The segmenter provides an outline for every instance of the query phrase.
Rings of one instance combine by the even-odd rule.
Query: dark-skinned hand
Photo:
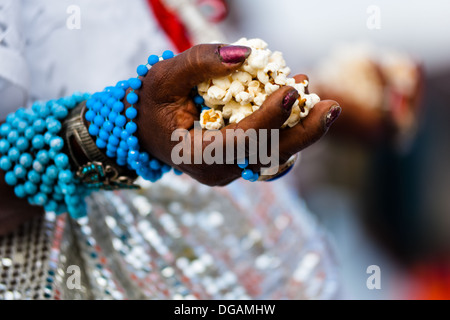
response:
[[[177,129],[183,129],[190,130],[191,142],[194,135],[194,122],[199,120],[199,113],[190,95],[193,88],[199,84],[210,79],[224,77],[235,71],[240,67],[251,52],[249,48],[240,46],[228,46],[221,44],[205,44],[195,46],[172,59],[160,62],[153,66],[143,81],[143,86],[140,90],[141,104],[139,108],[140,115],[137,121],[139,130],[139,139],[143,148],[162,161],[186,173],[203,184],[211,186],[221,186],[226,185],[240,177],[243,170],[236,165],[218,164],[188,164],[174,165],[171,159],[172,148],[180,142],[171,140],[172,133]],[[279,144],[279,160],[280,164],[285,162],[293,155],[320,139],[339,115],[341,110],[338,103],[332,100],[326,100],[319,103],[311,110],[310,114],[295,127],[281,130]],[[237,124],[231,124],[218,131],[203,131],[203,135],[211,135],[203,143],[201,148],[205,148],[215,139],[224,139],[223,146],[236,143],[236,139],[227,142],[225,130],[248,129],[280,129],[290,115],[292,104],[299,95],[293,87],[286,86],[281,88],[269,96],[261,108]],[[253,171],[260,171],[261,164],[255,164],[250,167]],[[202,152],[202,150],[194,150],[193,142],[189,156],[193,159],[194,152]],[[300,82],[307,78],[303,75],[299,75],[294,78]]]
[[[223,77],[237,70],[244,62],[250,53],[250,49],[246,47],[215,44],[208,44],[195,46],[172,59],[157,63],[143,80],[143,85],[139,92],[139,115],[136,121],[138,125],[138,137],[142,148],[160,160],[184,172],[201,183],[211,186],[223,186],[239,178],[242,171],[236,164],[184,164],[176,166],[171,162],[172,148],[180,142],[170,140],[175,129],[187,129],[192,137],[194,135],[194,122],[199,120],[199,113],[192,99],[191,90],[200,83],[209,79]],[[337,102],[330,100],[319,102],[312,110],[309,115],[293,128],[280,130],[279,151],[278,157],[280,164],[287,161],[290,157],[307,147],[321,138],[340,114],[341,110]],[[286,85],[270,95],[260,109],[237,124],[231,124],[219,131],[203,131],[203,135],[210,135],[214,138],[224,139],[224,145],[236,143],[235,139],[226,142],[225,130],[248,129],[280,129],[290,115],[292,106],[299,93],[293,88]],[[43,214],[42,208],[32,207],[26,201],[15,197],[13,189],[4,182],[4,173],[0,173],[0,235],[7,234],[31,218]],[[303,74],[295,77],[298,83],[308,78]],[[255,164],[250,167],[253,171],[259,171],[262,164]],[[189,157],[193,157],[195,149],[192,144]],[[210,142],[205,141],[201,146],[203,150]]]

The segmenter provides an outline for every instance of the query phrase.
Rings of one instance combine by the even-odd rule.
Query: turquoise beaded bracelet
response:
[[[67,117],[69,111],[81,102],[89,98],[90,94],[74,93],[72,96],[46,102],[35,102],[30,109],[20,109],[7,116],[6,122],[0,126],[0,169],[6,171],[5,180],[8,185],[13,186],[16,196],[20,198],[27,198],[30,204],[42,206],[48,211],[59,213],[69,212],[72,217],[77,218],[87,215],[83,198],[89,193],[74,176],[70,168],[68,156],[62,152],[65,143],[63,139],[58,136],[62,128],[61,120]]]
[[[151,157],[146,151],[140,151],[139,141],[135,135],[138,128],[134,121],[138,115],[137,104],[139,97],[136,91],[140,89],[142,85],[141,77],[145,77],[151,67],[160,61],[170,59],[174,57],[174,53],[168,50],[164,52],[161,57],[154,55],[149,56],[147,64],[138,66],[137,71],[138,77],[124,81],[119,81],[115,87],[108,87],[102,92],[96,93],[87,101],[86,105],[88,110],[85,115],[85,119],[90,122],[89,131],[91,135],[96,137],[96,144],[99,149],[106,149],[106,155],[111,158],[116,159],[118,166],[127,166],[143,178],[152,182],[159,180],[165,173],[169,172],[172,168],[156,159]],[[130,106],[124,111],[125,107],[122,101],[125,97]],[[173,170],[177,175],[182,173],[177,170]],[[125,92],[130,89],[128,94]]]
[[[118,166],[127,166],[145,179],[154,182],[161,178],[163,174],[170,171],[171,167],[152,157],[147,153],[140,150],[139,141],[134,135],[138,129],[135,120],[138,114],[137,105],[139,98],[136,92],[142,85],[141,77],[145,77],[152,66],[162,60],[171,59],[175,55],[170,51],[165,51],[161,57],[151,54],[146,65],[140,65],[137,69],[138,77],[119,82],[113,87],[107,87],[104,91],[93,94],[74,93],[72,96],[46,102],[35,102],[30,109],[21,109],[7,116],[6,123],[0,126],[0,169],[6,171],[5,180],[8,185],[14,186],[15,194],[20,198],[27,198],[30,204],[43,206],[45,210],[60,213],[68,212],[74,219],[86,216],[86,207],[83,199],[94,189],[86,187],[70,169],[69,158],[63,151],[65,144],[64,140],[58,135],[62,128],[61,120],[65,119],[71,110],[81,102],[87,100],[85,118],[89,123],[89,134],[96,137],[96,144],[99,149],[106,149],[106,155],[116,160]],[[260,175],[248,169],[248,160],[246,159],[237,165],[243,170],[242,177],[250,182],[258,181]],[[203,109],[207,108],[202,97],[194,96],[194,102]],[[125,107],[122,101],[125,97],[130,106],[123,114]],[[177,170],[173,170],[177,175],[182,173]]]

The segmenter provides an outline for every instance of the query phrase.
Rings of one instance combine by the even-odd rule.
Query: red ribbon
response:
[[[173,12],[163,4],[161,0],[147,0],[149,5],[152,10],[154,15],[160,26],[164,31],[167,35],[177,50],[179,52],[183,52],[193,46],[188,35],[188,32],[183,24],[178,18],[174,12]]]

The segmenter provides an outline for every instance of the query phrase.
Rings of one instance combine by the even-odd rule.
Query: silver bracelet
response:
[[[285,163],[281,165],[280,166],[278,171],[276,174],[268,176],[263,176],[262,174],[258,180],[259,181],[267,181],[274,180],[286,173],[286,171],[290,170],[295,164],[299,157],[299,155],[297,154],[295,154]]]
[[[110,190],[125,189],[137,189],[140,187],[134,184],[138,176],[133,172],[117,164],[100,151],[90,134],[83,120],[83,113],[86,103],[82,103],[70,112],[63,124],[62,133],[62,137],[65,141],[66,150],[74,167],[77,178],[89,188],[96,189]],[[72,142],[74,139],[78,145],[88,161],[82,161],[78,155],[74,152]]]

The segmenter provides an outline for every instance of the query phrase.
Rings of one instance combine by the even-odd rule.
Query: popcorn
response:
[[[254,68],[247,62],[245,62],[242,67],[242,68],[246,73],[250,74],[252,78],[256,76],[258,71],[258,70]]]
[[[279,64],[272,62],[270,62],[264,69],[264,73],[267,73],[270,77],[275,78],[276,78],[278,74],[278,70],[281,68]]]
[[[288,67],[284,67],[279,70],[280,72],[281,73],[282,73],[287,76],[291,73],[291,69]]]
[[[290,127],[295,126],[300,120],[300,116],[301,110],[300,112],[300,108],[298,105],[293,107],[292,112],[290,116],[287,121],[287,125]]]
[[[265,93],[258,93],[254,99],[254,101],[252,102],[254,102],[257,107],[258,105],[258,107],[262,105],[267,97],[267,94]]]
[[[311,94],[305,98],[310,101],[309,102],[309,103],[314,105],[318,103],[319,101],[320,103],[320,97],[318,95],[314,94]]]
[[[231,85],[228,92],[234,97],[236,97],[236,95],[245,90],[244,83],[243,83],[238,80],[234,80]],[[246,84],[249,82],[245,83]]]
[[[209,130],[217,130],[221,129],[224,125],[224,121],[222,112],[214,109],[208,109],[210,110],[206,110],[201,113],[201,124],[202,128]]]
[[[220,100],[224,98],[227,92],[221,88],[217,86],[212,86],[208,89],[207,93],[210,97],[216,100]]]
[[[254,98],[262,89],[260,87],[260,82],[259,82],[255,80],[253,81],[251,81],[248,85],[248,91]]]
[[[242,105],[245,105],[251,102],[252,100],[252,99],[251,95],[247,92],[243,91],[243,92],[238,93],[235,98],[236,98],[236,102],[238,102]]]
[[[269,60],[270,52],[265,50],[261,50],[255,49],[252,53],[248,58],[248,65],[253,69],[257,70],[262,69],[268,64]]]
[[[294,78],[287,78],[286,83],[287,86],[294,86],[296,83]]]
[[[275,51],[271,56],[269,60],[270,63],[272,63],[276,64],[281,68],[285,67],[286,65],[285,61],[281,52],[277,51]]]
[[[228,118],[229,119],[229,123],[238,123],[242,120],[247,116],[253,113],[252,106],[250,103],[243,105],[239,103],[232,101],[223,107],[223,112],[224,118]]]
[[[277,51],[273,52],[269,50],[266,42],[260,39],[249,39],[243,38],[234,43],[234,45],[242,45],[252,48],[252,52],[239,70],[226,77],[210,80],[198,85],[198,92],[204,99],[206,105],[213,109],[202,112],[200,117],[202,129],[219,129],[227,124],[239,122],[259,109],[270,95],[282,86],[292,86],[298,91],[300,96],[294,105],[290,116],[283,127],[292,127],[298,124],[321,99],[315,94],[306,94],[305,91],[308,81],[297,84],[294,79],[288,77],[291,72],[285,61],[281,52]]]
[[[222,77],[224,78],[213,79],[212,81],[213,85],[214,85],[224,90],[225,90],[229,89],[231,85],[231,81],[229,77]]]
[[[209,82],[204,82],[200,84],[197,87],[198,92],[201,93],[206,93],[208,91],[210,84]]]
[[[224,103],[220,100],[218,100],[206,94],[207,95],[204,95],[205,104],[209,107],[212,108],[217,108]]]
[[[256,39],[258,38],[247,40],[244,38],[240,39],[244,42],[248,43],[246,44],[242,44],[256,49],[260,49],[264,50],[267,49],[268,45],[266,42],[261,39]]]
[[[270,79],[269,75],[265,72],[263,71],[265,70],[261,70],[257,72],[257,77],[260,82],[264,84],[268,83],[270,80]]]
[[[274,79],[276,80],[274,80],[277,85],[286,85],[287,81],[287,79],[286,75],[285,75],[281,73]]]
[[[265,90],[268,95],[272,94],[274,92],[280,88],[280,86],[279,85],[275,85],[271,83],[267,83],[265,86]]]
[[[222,100],[223,103],[226,103],[232,100],[233,96],[231,92],[228,90],[225,96]]]
[[[247,85],[248,83],[252,81],[252,77],[249,73],[241,71],[239,71],[235,73],[231,75],[231,76],[234,81],[238,81],[242,83],[243,85]]]

